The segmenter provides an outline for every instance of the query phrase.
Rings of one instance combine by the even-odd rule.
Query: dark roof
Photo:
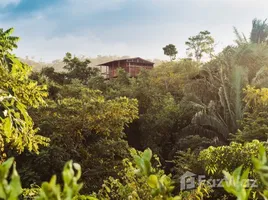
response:
[[[119,59],[111,61],[97,65],[98,66],[106,66],[108,64],[113,63],[111,62],[124,61],[129,60],[138,59],[142,60],[149,64],[155,64],[153,62],[143,59],[139,57],[134,57],[136,58],[131,58]]]

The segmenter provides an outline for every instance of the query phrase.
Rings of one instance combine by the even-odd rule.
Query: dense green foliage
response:
[[[46,200],[60,200],[80,199],[79,192],[84,184],[78,182],[81,176],[81,169],[80,165],[71,161],[66,163],[62,172],[62,178],[64,183],[63,188],[58,184],[56,182],[57,177],[54,175],[49,182],[44,182],[40,188],[27,190],[23,190],[21,186],[20,177],[17,172],[15,163],[13,158],[11,158],[6,161],[0,166],[0,198],[3,199],[14,200],[18,199],[22,193],[23,198],[27,199]],[[98,200],[92,196],[88,196],[88,200]]]
[[[141,70],[137,78],[130,78],[124,69],[119,69],[117,78],[106,81],[97,68],[91,68],[89,59],[81,59],[69,53],[63,58],[65,71],[59,72],[52,67],[45,67],[39,72],[32,72],[30,67],[19,60],[12,52],[19,38],[11,36],[13,28],[6,31],[0,29],[0,146],[1,153],[0,180],[0,198],[5,199],[131,199],[139,200],[150,199],[182,200],[191,199],[231,199],[235,197],[241,200],[256,199],[267,196],[267,161],[265,151],[267,152],[268,117],[268,86],[267,82],[268,64],[267,26],[266,21],[254,20],[249,40],[235,29],[237,45],[224,48],[218,55],[213,55],[214,40],[208,31],[202,31],[196,36],[190,37],[186,43],[189,56],[196,59],[182,59],[174,62],[177,51],[175,45],[168,45],[164,48],[165,54],[171,57],[171,62],[166,62],[151,70]],[[215,188],[205,181],[190,190],[180,190],[182,185],[180,177],[187,171],[210,178],[222,178],[225,174],[226,180],[222,188]],[[258,188],[245,188],[243,180],[247,178],[252,178],[258,181]],[[206,62],[201,62],[206,54],[212,58]],[[260,148],[259,159],[251,159],[257,156]],[[13,159],[7,157],[15,157],[16,166]]]
[[[30,151],[38,153],[40,145],[47,145],[49,139],[36,134],[38,129],[34,128],[33,122],[27,111],[27,107],[37,107],[45,103],[43,97],[47,97],[46,88],[44,85],[38,85],[38,83],[28,78],[31,68],[25,64],[21,63],[15,56],[10,53],[12,48],[16,47],[15,42],[17,41],[17,37],[10,36],[12,33],[12,29],[5,31],[0,30],[0,36],[1,51],[0,56],[0,122],[0,134],[1,158],[5,157],[5,148],[9,148],[16,149],[20,154],[26,148]]]
[[[243,165],[243,167],[248,168],[253,172],[253,168],[251,160],[252,157],[257,157],[259,148],[263,144],[258,141],[259,140],[255,140],[252,142],[246,143],[244,144],[232,142],[230,145],[226,146],[214,147],[212,146],[200,152],[198,160],[202,163],[202,165],[208,174],[212,174],[221,175],[222,171],[224,170],[228,171],[232,171],[238,166]]]
[[[258,187],[253,187],[255,188],[249,187],[250,183],[248,182],[249,170],[250,169],[244,169],[246,170],[242,171],[242,166],[239,167],[234,170],[231,174],[227,171],[223,171],[224,174],[226,179],[223,183],[224,188],[228,193],[232,194],[237,197],[238,200],[259,199],[264,199],[266,200],[268,198],[268,194],[267,185],[268,185],[267,178],[267,148],[265,148],[262,144],[259,149],[259,154],[257,158],[254,155],[252,158],[252,162],[254,166],[254,170],[259,176],[264,187],[260,187],[260,185],[254,185]]]

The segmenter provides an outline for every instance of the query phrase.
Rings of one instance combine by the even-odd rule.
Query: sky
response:
[[[24,58],[28,56],[38,61],[50,62],[57,59],[62,59],[67,51],[78,56],[82,55],[92,57],[99,55],[137,56],[149,59],[168,59],[163,53],[162,48],[166,45],[171,43],[176,45],[178,52],[178,57],[185,57],[186,48],[185,41],[191,36],[196,35],[201,31],[206,30],[210,31],[216,42],[216,52],[220,51],[226,45],[232,44],[235,37],[233,31],[233,25],[248,37],[250,32],[252,19],[255,18],[263,19],[268,18],[268,0],[0,0],[0,28],[7,29],[11,27],[15,28],[14,35],[19,36],[21,38],[18,44],[18,48],[15,52],[17,56]]]

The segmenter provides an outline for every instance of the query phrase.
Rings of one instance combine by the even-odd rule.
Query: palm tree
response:
[[[261,44],[262,43],[267,43],[268,41],[268,24],[266,23],[267,19],[263,20],[260,20],[255,18],[255,19],[252,20],[252,28],[251,30],[249,39],[250,43]],[[240,45],[247,44],[249,43],[248,40],[243,33],[239,33],[239,32],[235,26],[234,28],[234,32],[236,36],[235,42],[240,46]]]
[[[191,82],[185,90],[188,94],[196,97],[187,100],[187,104],[190,105],[199,110],[192,118],[192,123],[183,129],[181,134],[196,133],[208,137],[216,137],[221,138],[221,141],[227,141],[229,133],[236,133],[239,126],[238,122],[243,118],[243,114],[248,107],[242,101],[244,95],[242,90],[246,85],[250,85],[262,87],[268,85],[267,77],[268,73],[268,45],[263,43],[261,44],[253,44],[243,45],[236,47],[229,47],[227,48],[213,60],[205,65],[201,70],[199,74],[200,78]],[[192,89],[191,85],[198,85],[198,89]],[[209,102],[203,100],[210,99],[212,100]],[[198,92],[202,89],[202,93]]]
[[[251,43],[260,43],[267,42],[268,32],[268,24],[266,22],[267,19],[263,20],[264,21],[255,18],[252,22],[252,29],[250,35],[250,39]]]

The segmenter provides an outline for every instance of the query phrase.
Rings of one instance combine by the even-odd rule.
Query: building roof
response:
[[[136,58],[131,58],[119,59],[111,61],[97,65],[98,66],[106,66],[111,63],[119,61],[124,61],[138,59],[142,60],[146,63],[151,64],[155,64],[153,62],[143,59],[139,57],[134,57]]]

